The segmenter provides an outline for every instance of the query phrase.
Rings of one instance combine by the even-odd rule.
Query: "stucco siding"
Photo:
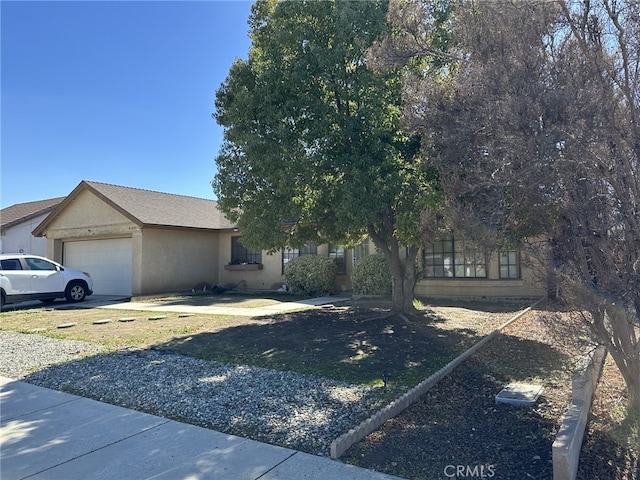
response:
[[[60,213],[50,220],[46,232],[47,238],[53,239],[66,238],[80,238],[107,236],[129,236],[139,227],[125,216],[88,191],[81,191],[77,197],[72,199]]]
[[[142,230],[140,252],[134,251],[134,260],[137,253],[140,260],[139,266],[140,280],[139,286],[133,285],[134,294],[144,294],[177,291],[187,291],[203,283],[214,285],[219,284],[218,267],[218,232],[165,228],[151,228],[147,227]]]
[[[221,286],[228,288],[255,290],[276,290],[286,283],[286,277],[282,273],[283,252],[279,250],[271,254],[266,251],[262,251],[262,263],[259,268],[254,265],[229,265],[232,258],[231,249],[232,237],[239,236],[238,232],[225,231],[220,234],[220,261],[219,270]],[[336,292],[351,290],[350,278],[352,266],[352,251],[348,248],[345,254],[346,274],[336,275],[335,288]],[[329,250],[329,246],[325,244],[317,247],[317,255],[327,257]]]
[[[421,279],[416,286],[415,291],[416,296],[437,297],[457,297],[466,298],[468,297],[479,298],[485,297],[506,298],[539,297],[545,294],[546,290],[535,285],[532,285],[522,280],[498,280],[476,279]]]
[[[228,267],[232,257],[231,251],[232,237],[240,235],[236,232],[225,231],[220,233],[219,242],[219,261],[218,270],[220,282],[219,285],[226,288],[231,288],[255,290],[275,290],[281,287],[285,282],[282,272],[282,252],[278,251],[272,254],[262,251],[262,261],[261,268],[250,266],[244,267],[240,266]],[[237,268],[232,270],[229,268]]]
[[[47,256],[47,243],[46,238],[32,236],[32,232],[44,219],[49,214],[43,214],[8,228],[2,231],[2,236],[0,240],[0,253],[26,253],[43,256]]]

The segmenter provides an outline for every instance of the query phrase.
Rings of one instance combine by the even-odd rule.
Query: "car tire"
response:
[[[4,292],[1,292],[0,295],[0,312],[3,308],[5,303],[5,296]]]
[[[84,300],[86,296],[87,289],[85,284],[81,282],[72,282],[68,284],[65,293],[65,297],[67,301],[72,302],[79,302]]]

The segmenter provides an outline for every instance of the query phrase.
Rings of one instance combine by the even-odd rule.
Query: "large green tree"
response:
[[[390,69],[382,73],[370,68],[366,58],[369,47],[387,33],[387,3],[383,1],[289,1],[259,0],[253,5],[249,23],[252,43],[247,60],[237,60],[217,93],[215,118],[224,128],[224,141],[216,161],[219,170],[212,183],[222,211],[240,226],[245,245],[274,251],[285,246],[297,246],[308,242],[353,244],[368,235],[389,260],[392,279],[394,310],[411,311],[416,279],[416,259],[419,248],[432,234],[440,196],[435,171],[420,160],[420,136],[405,133],[399,123],[402,111],[402,84],[399,70]]]

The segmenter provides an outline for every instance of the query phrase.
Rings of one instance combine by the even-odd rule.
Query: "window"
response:
[[[43,271],[52,270],[56,270],[56,265],[53,264],[45,260],[37,258],[25,258],[25,260],[28,265],[30,270],[38,270]]]
[[[342,275],[346,274],[346,270],[345,251],[344,247],[337,246],[333,245],[329,245],[329,257],[333,259],[336,263],[337,267],[337,274],[342,274]]]
[[[286,247],[283,251],[282,273],[284,274],[286,269],[286,265],[290,260],[299,256],[310,255],[317,255],[317,246],[310,244],[308,244],[303,247],[299,249],[295,248]]]
[[[22,266],[19,260],[17,259],[4,259],[0,261],[0,265],[3,271],[4,270],[9,270],[13,271],[18,270],[22,270]]]
[[[483,250],[471,242],[458,240],[451,238],[435,242],[423,249],[424,276],[428,278],[486,278],[486,256]]]
[[[260,250],[247,249],[241,242],[241,237],[237,236],[231,238],[231,265],[250,264],[261,264],[262,262]]]
[[[520,278],[519,257],[518,251],[514,250],[510,250],[508,251],[503,251],[499,252],[499,261],[500,279],[516,279]]]
[[[370,254],[369,249],[369,239],[367,239],[362,243],[355,246],[353,250],[353,257],[352,261],[354,265],[358,260],[367,256]]]
[[[424,275],[427,277],[435,277],[439,278],[444,277],[453,277],[453,239],[434,242],[433,244],[427,246],[423,251],[423,256],[425,271]]]

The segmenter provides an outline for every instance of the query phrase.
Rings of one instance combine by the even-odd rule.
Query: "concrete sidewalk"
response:
[[[190,480],[217,479],[242,480],[309,479],[390,480],[396,478],[329,459],[229,435],[104,403],[0,377],[0,479],[101,480],[134,480],[145,479]]]

